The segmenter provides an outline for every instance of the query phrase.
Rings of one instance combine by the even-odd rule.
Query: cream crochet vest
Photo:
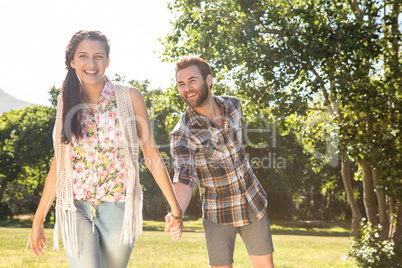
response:
[[[138,152],[139,146],[137,136],[135,116],[130,94],[129,87],[119,83],[113,82],[116,93],[117,107],[119,119],[122,125],[124,141],[124,148],[125,158],[128,174],[126,189],[126,200],[123,224],[120,240],[120,243],[133,246],[135,240],[142,232],[142,191],[140,186],[138,162]],[[59,250],[59,237],[61,233],[65,249],[71,256],[79,256],[76,225],[76,207],[74,206],[72,177],[73,178],[71,154],[71,144],[61,144],[63,102],[60,94],[58,101],[56,121],[53,134],[54,147],[57,161],[56,208],[56,222],[54,230],[54,249]]]

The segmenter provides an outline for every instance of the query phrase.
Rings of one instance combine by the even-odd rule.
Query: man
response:
[[[174,187],[183,215],[191,199],[194,183],[198,183],[203,209],[203,222],[210,265],[214,267],[232,267],[233,261],[233,255],[236,233],[240,234],[245,244],[252,263],[254,267],[273,267],[272,255],[273,249],[269,222],[266,210],[267,204],[267,195],[254,175],[246,157],[241,131],[244,126],[241,105],[237,98],[225,96],[213,96],[211,92],[213,81],[209,64],[201,58],[193,56],[181,58],[176,64],[176,80],[181,98],[187,103],[188,107],[171,134],[171,153],[175,160]],[[180,231],[177,227],[170,229],[172,237],[176,240],[180,239]]]

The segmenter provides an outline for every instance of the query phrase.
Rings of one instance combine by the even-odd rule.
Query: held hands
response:
[[[172,213],[168,213],[165,217],[165,221],[166,223],[165,228],[165,232],[170,232],[171,236],[174,241],[176,241],[180,240],[182,233],[182,229],[183,223],[182,218],[178,219],[172,216]]]
[[[42,252],[48,248],[46,247],[47,241],[44,232],[44,226],[42,222],[40,225],[35,227],[33,226],[31,231],[30,238],[30,243],[31,251],[37,256],[44,254],[44,252]]]

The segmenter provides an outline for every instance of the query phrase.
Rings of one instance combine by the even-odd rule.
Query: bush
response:
[[[5,202],[1,202],[0,205],[0,220],[4,220],[7,219],[7,218],[12,216],[11,209],[10,209],[8,204]]]
[[[363,221],[359,236],[355,240],[350,247],[349,255],[355,257],[357,262],[361,267],[370,268],[375,268],[392,267],[392,259],[395,254],[394,251],[394,243],[389,240],[381,241],[379,238],[379,231],[381,228],[380,224],[378,227],[372,225],[371,222],[366,221],[366,222]]]

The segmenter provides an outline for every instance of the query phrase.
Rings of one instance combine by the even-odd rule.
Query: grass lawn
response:
[[[351,242],[346,225],[331,225],[321,228],[308,229],[295,227],[295,223],[275,222],[271,225],[275,250],[274,257],[275,267],[355,267],[355,262],[347,257],[348,246]],[[201,221],[185,221],[185,227],[183,237],[179,242],[172,241],[169,234],[163,232],[164,222],[147,221],[144,224],[144,233],[138,240],[132,253],[128,267],[209,267],[205,241]],[[36,257],[29,250],[24,251],[30,231],[30,221],[15,222],[0,222],[0,267],[68,267],[68,262],[63,248],[58,252],[53,250],[51,241],[53,236],[51,228],[46,229],[46,234],[49,241],[47,251],[44,256]],[[236,242],[234,267],[252,267],[245,248],[239,235]]]

